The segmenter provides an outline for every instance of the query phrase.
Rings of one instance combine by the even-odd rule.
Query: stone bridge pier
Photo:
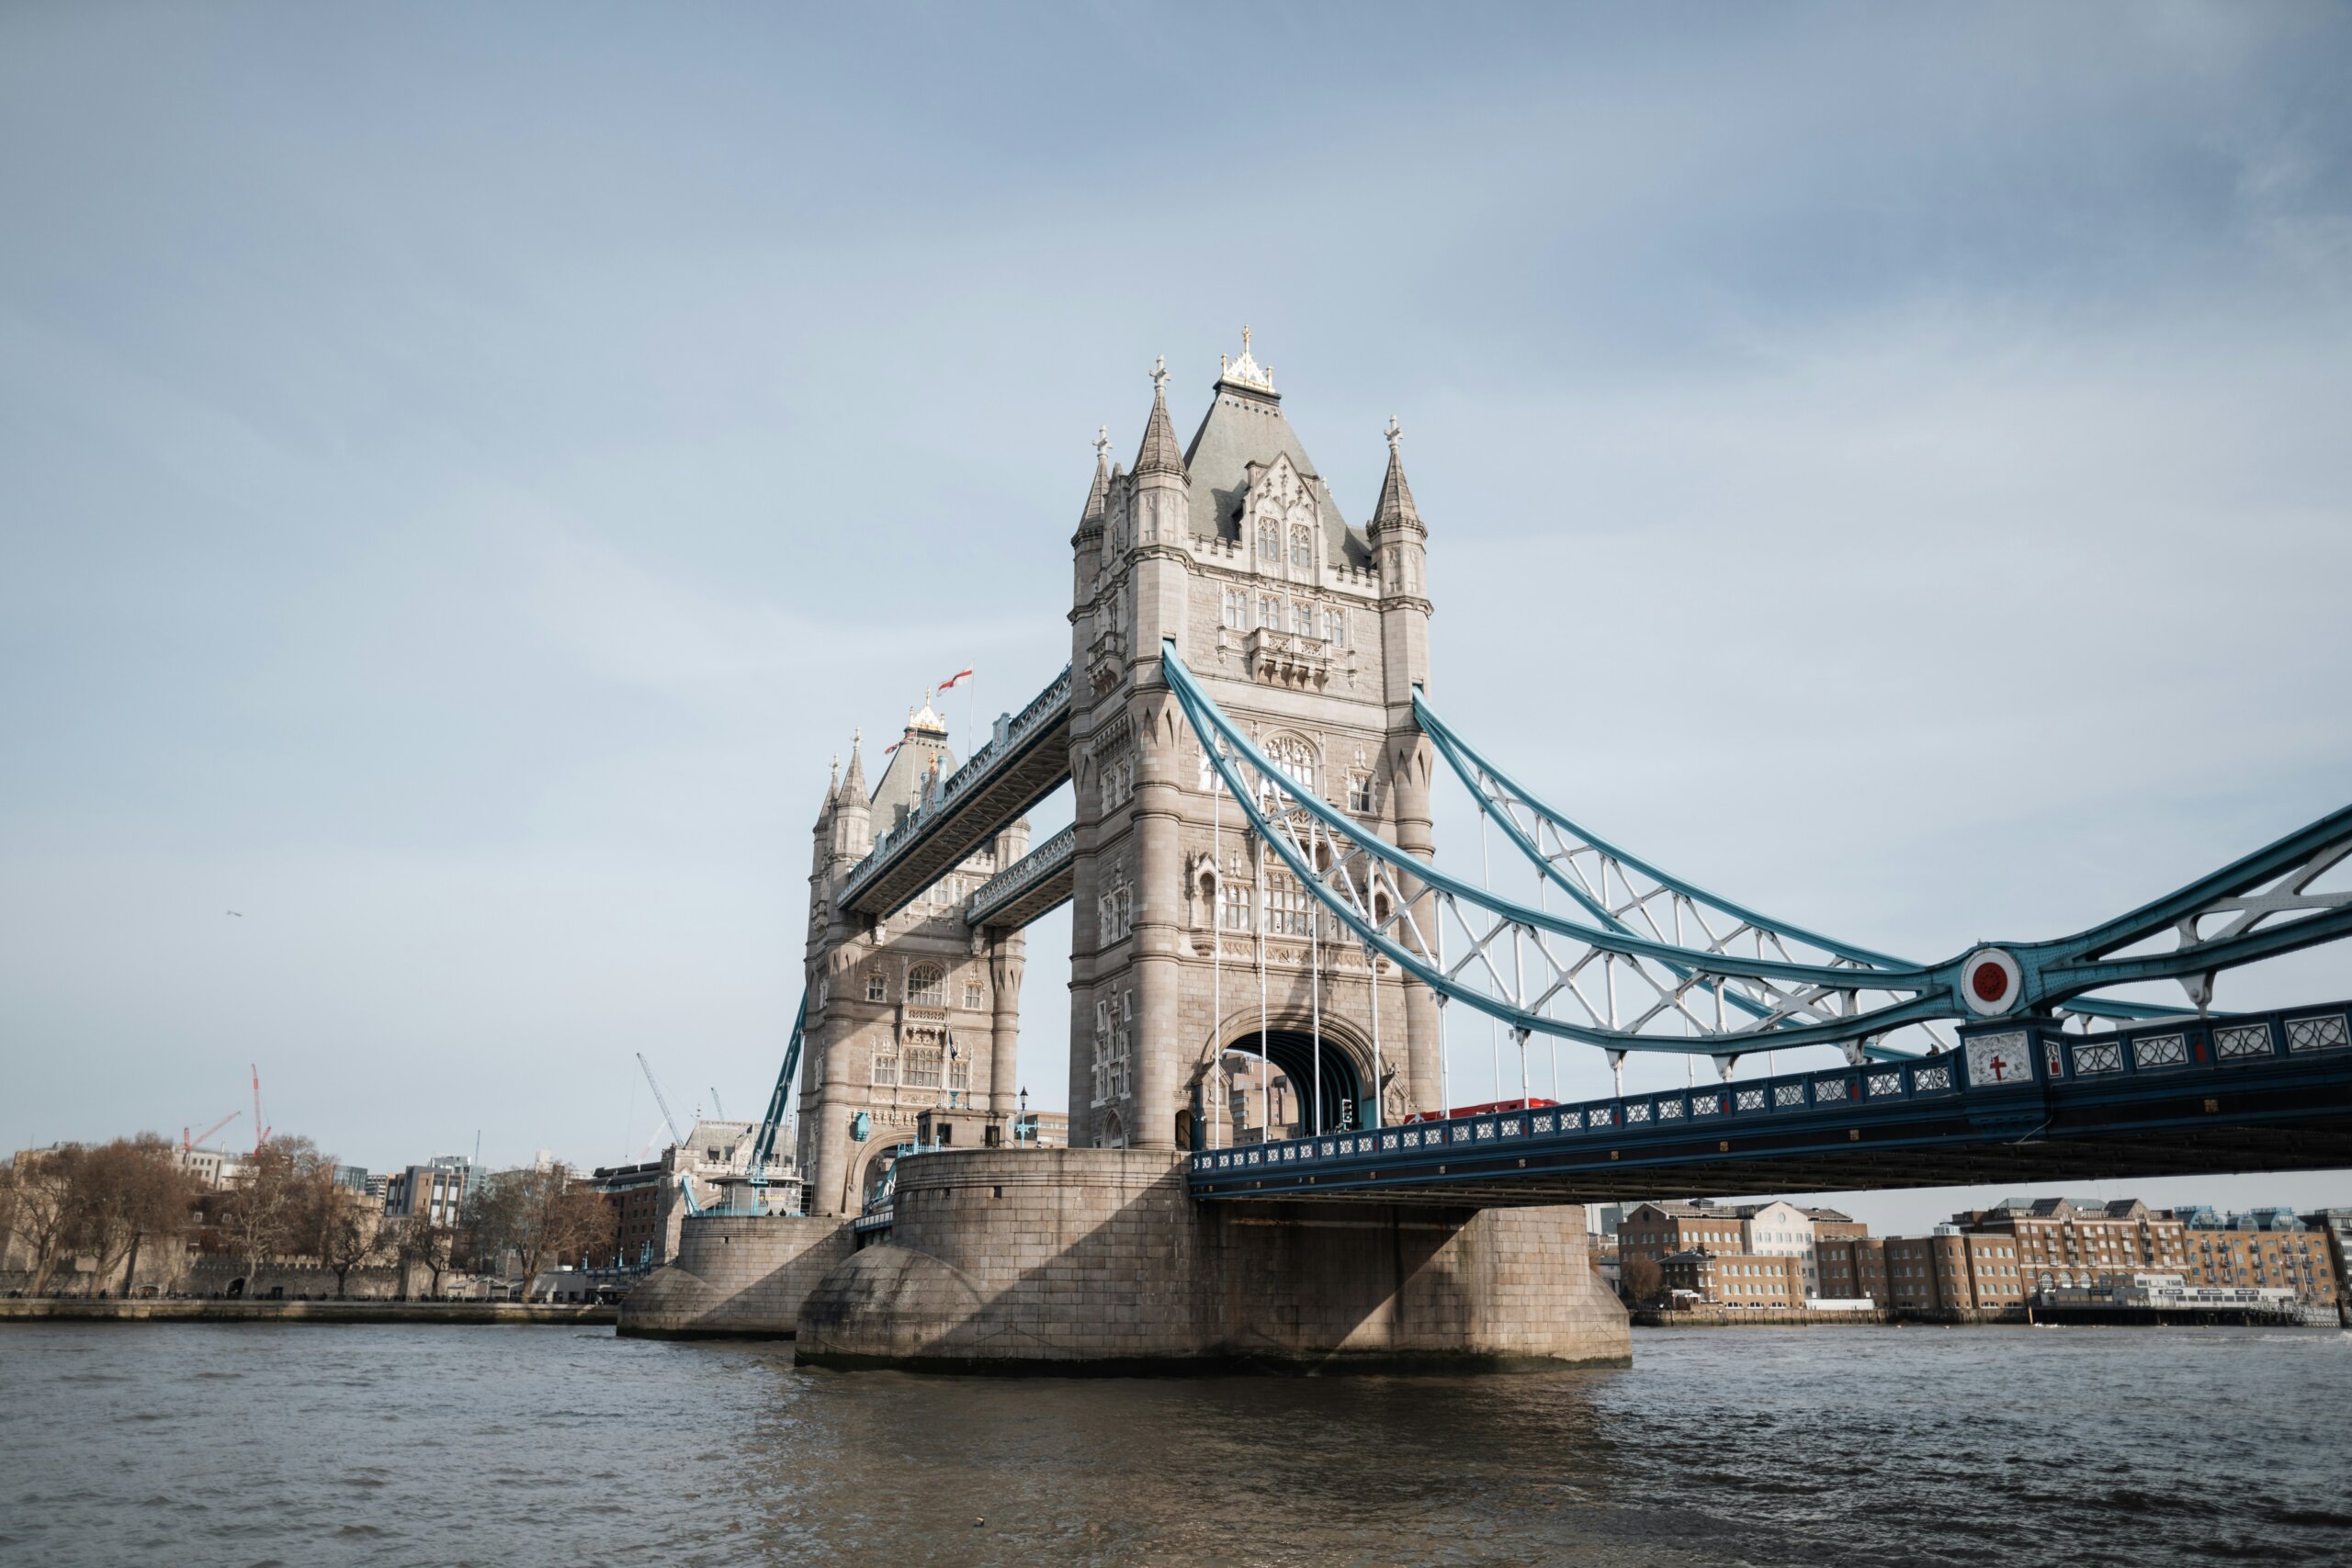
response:
[[[797,1359],[828,1368],[892,1367],[963,1371],[1109,1373],[1216,1371],[1548,1367],[1629,1362],[1627,1317],[1589,1264],[1581,1208],[1470,1211],[1434,1205],[1195,1204],[1186,1196],[1181,1166],[1159,1150],[1079,1150],[961,1152],[917,1159],[902,1173],[890,1240],[857,1252],[817,1281],[801,1311]]]
[[[1046,1374],[1532,1369],[1629,1363],[1627,1316],[1589,1266],[1581,1208],[1468,1209],[1436,1203],[1195,1203],[1187,1197],[1181,1161],[1149,1149],[980,1149],[922,1155],[901,1168],[888,1238],[859,1248],[840,1222],[716,1217],[690,1222],[680,1267],[659,1273],[624,1308],[624,1334],[797,1334],[797,1359],[812,1366]]]

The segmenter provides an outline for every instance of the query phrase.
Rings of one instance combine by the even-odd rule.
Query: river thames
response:
[[[0,1562],[49,1564],[946,1562],[1364,1563],[2199,1562],[2352,1560],[2352,1336],[2335,1331],[1857,1328],[1636,1331],[1633,1370],[1497,1377],[1050,1381],[796,1372],[786,1345],[652,1343],[568,1327],[17,1325],[0,1333]]]

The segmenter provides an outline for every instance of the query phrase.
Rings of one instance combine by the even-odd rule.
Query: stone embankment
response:
[[[1757,1328],[1790,1326],[1875,1325],[2018,1325],[2029,1322],[2023,1308],[1978,1309],[1889,1307],[1851,1311],[1785,1311],[1754,1312],[1740,1309],[1703,1308],[1668,1311],[1638,1308],[1631,1314],[1634,1325],[1647,1327],[1728,1327]]]
[[[105,1323],[230,1322],[253,1323],[466,1325],[607,1325],[616,1322],[614,1307],[479,1302],[162,1300],[111,1301],[74,1298],[0,1299],[0,1324],[47,1322]]]
[[[1860,1311],[1784,1311],[1762,1313],[1736,1310],[1699,1308],[1669,1311],[1639,1308],[1631,1314],[1634,1325],[1646,1327],[1765,1327],[1826,1325],[1881,1325],[1897,1322],[1897,1314],[1885,1308]]]

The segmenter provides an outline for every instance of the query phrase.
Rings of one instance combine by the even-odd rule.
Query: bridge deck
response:
[[[2038,1020],[1965,1030],[1961,1049],[1929,1057],[1558,1106],[1546,1106],[1195,1153],[1190,1185],[1195,1198],[1392,1201],[1411,1195],[1498,1206],[1657,1198],[2352,1168],[2352,1003],[2223,1018],[2158,1021],[2100,1035],[2068,1034]]]
[[[1042,801],[1069,778],[1070,671],[1067,669],[1017,716],[1000,724],[997,733],[943,784],[938,795],[878,841],[844,881],[844,907],[878,920],[904,908],[989,841],[999,831]]]

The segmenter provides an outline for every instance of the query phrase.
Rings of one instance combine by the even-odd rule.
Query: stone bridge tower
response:
[[[1175,1147],[1256,1137],[1267,1127],[1336,1127],[1368,1120],[1377,1094],[1383,1122],[1439,1103],[1434,998],[1383,961],[1375,979],[1363,952],[1247,831],[1237,805],[1215,789],[1204,752],[1160,674],[1163,638],[1270,756],[1332,804],[1424,859],[1432,852],[1429,789],[1432,753],[1412,718],[1412,690],[1429,676],[1425,533],[1403,472],[1394,421],[1381,497],[1365,527],[1349,525],[1283,414],[1271,372],[1252,357],[1246,330],[1239,359],[1225,363],[1191,444],[1180,448],[1166,402],[1164,363],[1132,471],[1109,464],[1102,439],[1093,483],[1074,540],[1071,766],[1076,808],[1069,1102],[1073,1146]],[[1271,1079],[1289,1089],[1261,1093],[1261,1020]]]
[[[814,826],[806,968],[804,1055],[797,1146],[808,1181],[808,1213],[820,1215],[854,1214],[926,1111],[1000,1134],[1012,1111],[1017,1071],[1018,998],[1025,942],[1018,931],[976,931],[962,919],[965,897],[980,882],[1026,852],[1031,829],[1025,818],[1012,822],[903,908],[876,922],[859,917],[840,902],[843,882],[880,836],[901,824],[956,770],[945,725],[927,701],[910,714],[878,783],[868,792],[860,745],[854,741],[847,772],[830,784]]]
[[[1624,1364],[1630,1348],[1624,1314],[1589,1265],[1580,1207],[1482,1211],[1440,1193],[1401,1202],[1194,1201],[1182,1146],[1439,1108],[1438,1013],[1430,995],[1366,956],[1243,830],[1238,805],[1220,792],[1161,672],[1163,641],[1287,773],[1410,853],[1430,854],[1430,750],[1413,721],[1411,692],[1429,673],[1425,539],[1390,423],[1386,478],[1364,526],[1350,526],[1295,434],[1245,333],[1241,357],[1225,364],[1189,447],[1178,445],[1160,370],[1133,469],[1112,467],[1104,440],[1074,543],[1071,671],[997,727],[979,766],[956,774],[936,715],[916,712],[870,795],[858,752],[819,813],[812,875],[800,1149],[810,1189],[807,1216],[707,1214],[684,1222],[679,1260],[629,1292],[623,1333],[795,1333],[795,1360],[844,1368],[1134,1372],[1268,1366]],[[1021,927],[1068,897],[1073,908],[1069,1146],[990,1146],[986,1134],[1012,1103]],[[976,1137],[914,1156],[899,1172],[888,1210],[852,1217],[919,1116],[953,1120],[956,1095],[985,1106]],[[1068,779],[1075,785],[1074,826],[1026,855],[1025,811]]]

